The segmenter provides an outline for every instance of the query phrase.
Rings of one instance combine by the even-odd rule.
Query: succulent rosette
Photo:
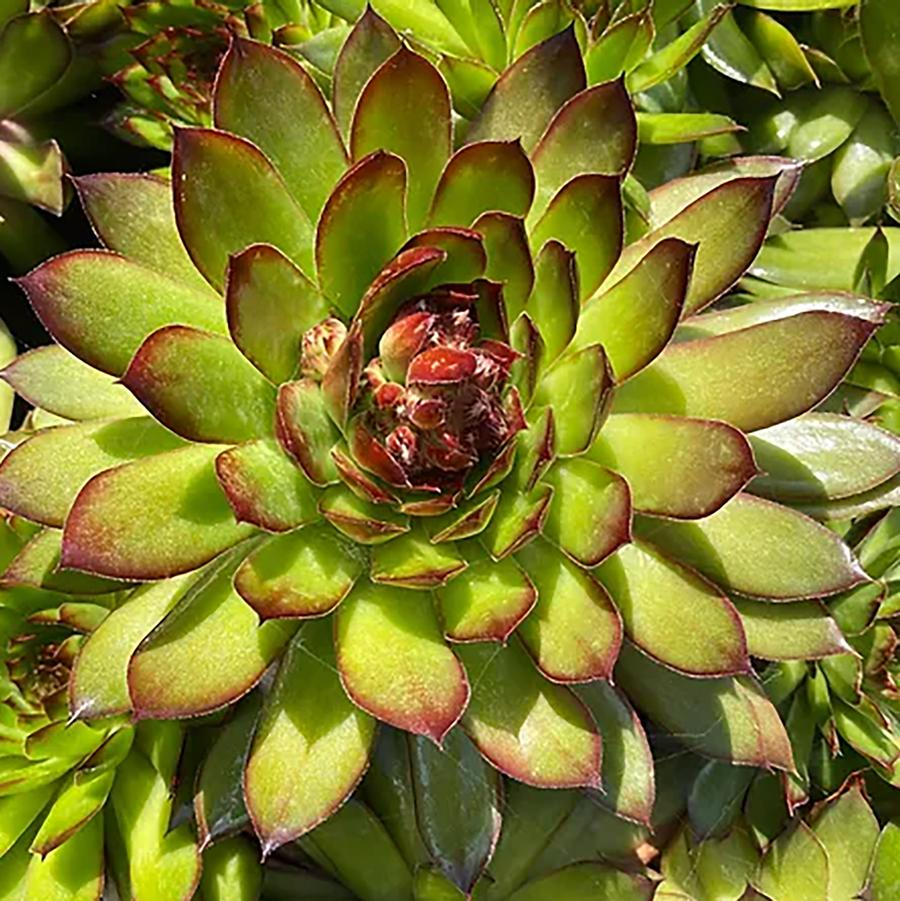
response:
[[[868,578],[837,535],[777,499],[796,499],[798,473],[839,498],[860,494],[894,477],[899,466],[896,440],[861,421],[804,415],[835,388],[883,317],[883,306],[849,294],[805,295],[701,314],[744,273],[797,178],[789,160],[751,157],[653,191],[650,231],[624,246],[621,186],[636,153],[636,118],[621,79],[587,87],[582,56],[571,28],[533,47],[504,72],[466,132],[454,136],[448,89],[438,70],[369,11],[352,30],[335,63],[331,105],[295,60],[256,41],[234,40],[216,78],[213,127],[177,130],[170,183],[147,175],[98,175],[77,180],[82,200],[105,247],[54,257],[19,281],[57,344],[26,352],[4,371],[4,378],[34,405],[76,422],[36,434],[0,464],[0,503],[43,528],[17,555],[6,578],[40,586],[64,574],[142,584],[93,631],[79,653],[69,685],[72,715],[86,721],[128,713],[138,720],[195,717],[235,703],[279,663],[239,765],[248,815],[266,853],[323,823],[363,778],[379,721],[440,744],[464,733],[490,766],[529,786],[586,790],[619,817],[647,824],[654,804],[654,767],[637,707],[694,751],[748,767],[793,768],[789,736],[756,677],[751,659],[815,658],[845,651],[845,639],[816,599],[848,589]],[[863,435],[885,451],[850,467],[847,456]],[[772,642],[799,621],[812,623],[787,650]],[[828,428],[828,454],[802,437]],[[768,451],[765,480],[753,455]],[[478,867],[456,882],[468,892]]]

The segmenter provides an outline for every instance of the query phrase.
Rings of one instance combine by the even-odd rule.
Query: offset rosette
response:
[[[747,269],[798,174],[784,159],[750,158],[654,190],[646,204],[623,204],[642,193],[629,175],[636,144],[635,115],[621,80],[589,87],[571,29],[535,46],[503,73],[478,115],[453,134],[450,94],[439,72],[370,11],[354,27],[336,62],[331,106],[292,57],[250,41],[235,40],[217,76],[213,128],[177,131],[171,184],[149,176],[104,175],[79,179],[83,201],[107,249],[57,256],[21,281],[57,345],[28,352],[3,374],[31,402],[77,423],[43,431],[11,453],[0,467],[1,503],[44,528],[14,561],[18,578],[38,584],[68,569],[132,583],[150,581],[97,627],[78,657],[70,686],[73,710],[86,720],[129,710],[139,719],[193,717],[234,703],[279,662],[261,711],[245,721],[244,790],[250,817],[267,850],[310,830],[339,807],[365,772],[378,720],[431,740],[468,742],[497,769],[532,786],[588,789],[621,818],[647,823],[653,803],[653,763],[635,705],[700,753],[752,766],[791,768],[791,743],[750,662],[782,653],[765,642],[768,625],[796,608],[820,626],[790,651],[801,658],[842,652],[841,630],[813,598],[842,591],[866,578],[836,534],[798,511],[813,490],[847,497],[886,483],[900,467],[896,440],[863,421],[808,412],[833,391],[884,314],[881,306],[850,295],[806,295],[704,313]],[[844,451],[863,434],[880,452],[852,467],[813,440],[824,428]],[[756,460],[765,451],[772,462],[763,481]]]

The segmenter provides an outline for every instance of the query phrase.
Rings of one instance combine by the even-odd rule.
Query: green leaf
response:
[[[263,880],[263,871],[257,858],[256,846],[242,837],[235,836],[217,844],[205,851],[203,857],[203,869],[200,886],[200,891],[204,901],[242,901],[259,897]]]
[[[819,601],[801,601],[789,604],[765,603],[754,600],[735,598],[733,602],[741,618],[750,654],[755,657],[770,660],[808,660],[847,652],[849,647],[838,626]]]
[[[411,232],[418,230],[423,224],[441,173],[451,154],[450,98],[447,87],[437,70],[423,57],[402,46],[393,56],[379,67],[363,88],[355,109],[350,134],[351,153],[355,162],[378,150],[395,154],[406,162],[407,176],[407,214]],[[430,137],[426,142],[422,140],[423,131]]]
[[[235,135],[204,128],[181,128],[175,134],[172,169],[175,211],[180,235],[194,263],[214,288],[222,290],[229,257],[252,244],[269,243],[282,251],[307,274],[313,273],[313,233],[311,223],[272,164],[255,145]],[[252,205],[246,202],[248,195],[254,198]],[[208,226],[211,221],[216,223],[215,229]]]
[[[176,323],[225,334],[224,311],[220,302],[208,293],[201,293],[152,269],[109,252],[84,250],[71,252],[53,258],[19,280],[39,318],[57,341],[89,365],[113,375],[122,375],[136,350],[147,336],[162,327]]]
[[[741,19],[744,31],[771,70],[781,87],[790,91],[811,83],[819,84],[818,76],[804,52],[804,48],[793,35],[790,29],[774,18],[759,12],[754,12]]]
[[[67,519],[63,539],[62,566],[123,579],[159,579],[197,568],[254,532],[252,527],[235,521],[232,511],[216,479],[213,459],[224,449],[215,445],[196,445],[159,454],[108,470],[94,477],[80,492]]]
[[[5,857],[22,835],[48,805],[58,788],[57,783],[50,783],[45,786],[21,793],[7,796],[0,799],[0,857]],[[2,885],[2,875],[0,875],[0,885]]]
[[[306,70],[288,54],[262,44],[237,37],[231,43],[217,74],[214,101],[214,120],[217,127],[249,140],[264,153],[281,175],[286,185],[311,222],[315,222],[330,192],[347,167],[347,154],[333,118],[319,90]],[[274,109],[291,108],[291,115],[272,115]]]
[[[893,823],[888,823],[881,832],[876,849],[873,861],[869,889],[872,901],[889,901],[900,888],[900,825]]]
[[[115,776],[115,769],[108,769],[76,779],[75,775],[70,776],[54,800],[31,844],[31,851],[43,857],[64,843],[68,842],[83,829],[102,808],[112,787]]]
[[[513,140],[520,138],[527,153],[534,148],[550,121],[564,103],[585,87],[585,71],[573,29],[569,28],[530,49],[505,70],[489,94],[478,116],[472,123],[466,135],[467,142],[486,140]]]
[[[144,410],[134,397],[111,376],[90,367],[58,345],[48,345],[28,351],[16,358],[0,373],[0,377],[27,401],[36,407],[66,419],[77,420],[110,419],[139,415]]]
[[[316,264],[320,286],[325,294],[345,315],[353,316],[370,283],[402,245],[406,236],[405,212],[406,168],[402,159],[390,153],[376,151],[355,164],[341,180],[328,199],[318,222],[316,234]]]
[[[377,545],[373,548],[369,576],[373,582],[400,587],[430,589],[445,584],[467,568],[467,563],[453,542],[445,541],[434,545],[423,527],[414,526],[412,530],[393,541]]]
[[[656,663],[626,643],[623,647],[616,670],[617,681],[635,705],[691,749],[708,756],[737,764],[791,770],[793,765],[790,741],[776,711],[755,679],[748,676],[734,676],[698,679],[680,675]]]
[[[73,55],[72,46],[63,28],[55,20],[49,10],[12,18],[0,32],[0,119],[9,118],[27,106],[55,84],[63,75],[70,64]]]
[[[862,420],[826,413],[810,413],[803,416],[755,433],[750,439],[758,465],[765,474],[752,482],[752,490],[767,497],[812,500],[843,498],[869,490],[887,481],[900,470],[900,443],[893,435]]]
[[[439,744],[461,715],[469,697],[469,687],[462,667],[444,643],[428,593],[371,584],[358,584],[338,609],[335,629],[338,666],[345,689],[353,701],[372,715],[399,728],[428,737]]]
[[[79,196],[94,229],[107,248],[184,283],[195,290],[207,294],[214,293],[208,283],[196,269],[183,245],[176,226],[170,182],[149,174],[103,173],[81,176],[74,180]]]
[[[830,87],[822,91],[795,95],[793,106],[797,119],[797,124],[791,131],[786,150],[790,156],[810,162],[822,159],[832,153],[847,140],[864,114],[867,104],[863,94],[849,87]]]
[[[641,412],[670,413],[707,419],[721,419],[747,432],[758,430],[790,419],[810,409],[830,393],[853,364],[860,350],[876,327],[876,322],[839,313],[813,309],[715,336],[698,338],[670,345],[653,364],[624,385],[616,392],[614,412]]]
[[[331,308],[312,283],[276,248],[265,244],[253,246],[230,258],[226,280],[226,309],[230,334],[235,344],[253,365],[275,384],[286,382],[296,374],[300,362],[301,338],[306,331],[324,320]]]
[[[561,870],[542,876],[528,883],[509,896],[509,901],[540,901],[551,897],[564,898],[568,901],[647,901],[653,886],[646,877],[629,874],[599,863],[584,862],[573,864]]]
[[[575,176],[560,189],[534,227],[530,237],[533,246],[542,248],[548,240],[557,240],[575,253],[578,277],[578,298],[584,301],[595,292],[612,269],[621,251],[623,239],[623,218],[620,186],[618,177],[590,174]]]
[[[449,87],[455,112],[469,120],[476,118],[498,77],[496,72],[487,65],[476,60],[455,58],[450,56],[443,56],[438,63],[438,68]]]
[[[626,479],[631,490],[632,502],[637,512],[687,519],[701,518],[714,512],[744,487],[757,471],[750,445],[741,432],[721,422],[660,415],[614,414],[607,419],[588,453],[588,458],[617,472]],[[642,452],[649,447],[655,448],[652,455]],[[664,467],[659,465],[660,460],[666,460]]]
[[[197,715],[215,710],[239,698],[254,686],[266,668],[280,653],[296,630],[296,624],[272,620],[260,625],[257,615],[235,591],[231,582],[242,555],[233,553],[224,557],[220,566],[216,566],[196,589],[183,595],[178,603],[140,644],[128,664],[128,682],[135,718],[163,719]],[[206,664],[199,670],[195,664],[202,657]],[[216,654],[208,654],[209,647],[216,647]]]
[[[338,809],[365,772],[376,722],[352,704],[345,694],[335,668],[331,624],[323,620],[305,623],[282,659],[273,689],[267,698],[246,767],[244,780],[248,808],[265,856],[280,845],[309,831]]]
[[[136,352],[122,378],[122,382],[158,420],[173,431],[189,440],[199,442],[235,443],[273,433],[275,406],[275,389],[226,337],[183,326],[168,326],[151,334]]]
[[[794,510],[745,494],[739,494],[713,515],[691,523],[642,519],[635,524],[636,531],[695,568],[721,586],[754,597],[783,600],[817,597],[842,591],[869,580],[845,544],[830,530]]]
[[[831,869],[826,848],[804,821],[799,821],[777,838],[769,847],[763,857],[752,884],[773,901],[786,901],[797,898],[829,898],[829,878]]]
[[[388,23],[377,14],[371,5],[367,5],[348,36],[336,61],[332,83],[334,113],[342,134],[348,136],[353,115],[360,93],[371,76],[400,46],[400,39]],[[356,19],[355,13],[348,18]]]
[[[276,433],[280,444],[297,463],[311,482],[321,487],[337,481],[337,471],[330,453],[340,437],[326,410],[323,394],[318,384],[311,379],[303,379],[299,381],[282,383],[278,389]]]
[[[415,793],[418,827],[425,845],[437,866],[462,892],[469,893],[489,862],[499,837],[501,823],[502,787],[500,776],[480,755],[461,729],[455,728],[448,734],[441,749],[420,738],[409,738],[411,775]]]
[[[537,182],[535,205],[530,214],[530,222],[536,221],[560,190],[578,175],[623,176],[634,159],[637,136],[635,114],[622,80],[596,85],[575,95],[556,114],[532,154]]]
[[[639,13],[624,16],[604,30],[600,36],[586,51],[584,60],[587,71],[588,84],[592,86],[618,78],[622,73],[631,71],[640,64],[653,43],[655,32],[652,15],[645,10]]]
[[[316,494],[303,473],[272,438],[248,442],[222,452],[215,460],[216,475],[238,522],[246,522],[271,532],[285,532],[319,519]]]
[[[478,218],[472,228],[482,235],[487,259],[485,274],[487,278],[503,284],[503,296],[509,322],[513,322],[522,311],[532,291],[534,280],[534,272],[523,220],[508,214],[497,212],[487,212]]]
[[[384,504],[376,504],[362,499],[344,486],[336,487],[327,490],[321,497],[319,505],[320,512],[334,527],[357,543],[371,545],[392,540],[410,529],[408,517],[395,511]]]
[[[600,787],[601,738],[588,711],[568,689],[545,680],[537,671],[517,641],[506,645],[465,644],[457,646],[457,653],[464,662],[473,693],[462,721],[463,727],[483,755],[500,771],[522,782],[542,788]]]
[[[598,570],[597,576],[609,592],[622,617],[625,632],[635,645],[653,658],[681,673],[697,676],[733,675],[750,671],[746,640],[739,616],[732,603],[705,580],[648,544],[636,542],[624,546]]]
[[[100,819],[95,817],[90,823],[62,845],[42,859],[36,855],[31,857],[25,877],[23,898],[64,898],[73,901],[93,901],[101,894],[104,878],[103,831]]]
[[[182,441],[146,416],[109,422],[91,423],[42,430],[12,450],[0,465],[0,503],[9,510],[34,521],[61,528],[77,493],[91,477],[104,470],[128,461],[170,450],[181,445]]]
[[[131,711],[127,680],[128,662],[140,643],[175,605],[189,586],[191,577],[182,576],[138,588],[130,594],[126,602],[112,612],[89,637],[82,647],[74,665],[69,686],[69,706],[73,716],[86,719],[101,718]]]
[[[0,192],[9,199],[35,205],[57,216],[62,214],[67,198],[65,187],[66,164],[56,141],[22,143],[14,141],[0,141],[0,151],[3,157],[3,166],[0,170]]]
[[[645,112],[637,114],[638,133],[641,144],[666,145],[700,141],[708,137],[741,131],[741,126],[728,116],[714,113],[653,113]]]
[[[518,141],[483,141],[466,145],[458,150],[445,166],[436,189],[429,217],[429,224],[433,226],[447,225],[470,227],[484,212],[499,211],[514,216],[523,216],[530,210],[535,188],[534,175],[530,161]]]
[[[256,611],[261,618],[319,616],[331,611],[349,592],[363,569],[361,561],[348,551],[347,544],[328,526],[311,526],[298,531],[272,538],[251,553],[238,568],[234,580],[237,591]]]
[[[537,588],[538,598],[535,607],[518,628],[517,633],[538,667],[547,678],[555,682],[579,682],[594,679],[609,679],[621,644],[622,624],[618,613],[606,592],[601,585],[547,542],[537,539],[517,553],[516,558]]]
[[[534,287],[528,300],[527,309],[544,342],[544,353],[540,362],[544,365],[549,365],[567,348],[575,332],[580,309],[578,272],[575,261],[575,253],[553,238],[544,243],[543,236],[535,239],[536,246],[542,246],[536,261]]]

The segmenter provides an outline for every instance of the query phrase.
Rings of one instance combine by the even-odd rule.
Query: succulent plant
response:
[[[75,579],[99,592],[144,581],[90,633],[69,680],[71,715],[81,725],[129,713],[137,721],[196,717],[234,704],[278,663],[239,765],[248,814],[265,854],[313,830],[341,806],[366,772],[378,721],[449,748],[468,741],[493,768],[533,787],[584,790],[619,818],[646,825],[654,808],[654,766],[637,707],[691,750],[751,768],[793,769],[789,737],[750,660],[805,659],[844,652],[847,640],[815,599],[850,589],[868,578],[837,535],[778,500],[797,501],[797,469],[829,497],[855,497],[890,480],[898,469],[897,440],[860,420],[805,414],[835,388],[883,317],[884,306],[850,294],[808,294],[704,313],[746,270],[798,178],[788,160],[748,157],[651,192],[649,231],[625,246],[621,187],[635,153],[637,120],[621,79],[590,86],[572,28],[534,46],[504,72],[470,125],[453,136],[449,90],[439,71],[369,10],[353,28],[335,63],[330,107],[306,70],[286,54],[251,40],[234,40],[215,79],[214,128],[177,129],[171,179],[116,174],[80,178],[77,189],[105,249],[70,252],[50,260],[19,281],[56,343],[21,355],[2,375],[27,401],[75,423],[44,430],[9,453],[0,466],[0,504],[43,529],[15,556],[7,582],[48,588]],[[466,892],[488,860],[481,858],[453,882]],[[865,440],[882,449],[863,461],[847,457]],[[830,454],[808,444],[827,432]],[[753,456],[768,451],[765,479]]]

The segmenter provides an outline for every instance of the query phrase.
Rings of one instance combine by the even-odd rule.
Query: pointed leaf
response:
[[[28,865],[22,898],[66,898],[75,901],[92,901],[100,896],[104,879],[103,864],[103,831],[100,820],[96,818],[75,835],[42,859],[36,855],[32,856]]]
[[[48,10],[44,12],[14,17],[0,32],[0,119],[7,119],[25,107],[54,85],[63,75],[71,62],[73,50],[65,31]]]
[[[546,542],[537,539],[517,553],[516,559],[523,567],[537,589],[538,599],[535,608],[519,627],[518,634],[542,673],[554,682],[576,682],[610,678],[621,642],[622,630],[621,620],[607,593],[599,583]]]
[[[311,622],[304,625],[283,657],[272,691],[267,698],[246,767],[244,781],[247,804],[255,830],[261,840],[264,854],[312,829],[336,810],[353,790],[365,771],[376,725],[370,717],[353,705],[344,693],[335,669],[330,623]]]
[[[695,250],[692,246],[674,237],[657,243],[629,273],[614,285],[589,300],[583,308],[571,347],[575,351],[596,342],[603,345],[617,380],[623,381],[652,361],[668,342],[681,314],[690,279]]]
[[[98,813],[102,810],[115,778],[115,771],[111,769],[88,775],[76,781],[75,776],[69,777],[52,804],[31,844],[31,851],[43,857],[64,843],[68,842]]]
[[[631,495],[627,482],[617,473],[584,459],[570,459],[556,463],[542,480],[553,488],[553,500],[543,525],[542,533],[549,540],[560,547],[563,552],[581,566],[593,568],[631,538]]]
[[[541,215],[563,186],[577,176],[588,174],[621,176],[630,168],[636,149],[637,129],[634,111],[622,79],[600,84],[579,93],[566,102],[553,119],[533,154],[537,183],[537,196],[531,216],[534,220]]]
[[[297,626],[291,623],[271,620],[260,625],[257,615],[233,589],[232,580],[241,555],[232,555],[198,591],[188,593],[154,630],[143,640],[128,665],[128,683],[135,717],[161,719],[200,715],[219,708],[238,699],[254,686],[266,668],[290,639]],[[198,659],[205,660],[203,668],[195,666]],[[208,653],[209,647],[215,647],[215,654]]]
[[[847,652],[850,648],[837,624],[819,601],[801,601],[789,604],[765,603],[759,601],[736,598],[733,602],[740,616],[747,639],[748,650],[752,656],[767,660],[809,660]]]
[[[539,330],[544,342],[543,365],[550,365],[569,344],[575,332],[580,309],[579,286],[579,271],[576,267],[576,254],[557,240],[551,238],[545,244],[542,240],[536,243],[542,248],[536,261],[535,274],[535,284],[527,305],[528,313]]]
[[[443,226],[423,230],[409,240],[404,248],[423,247],[441,249],[447,256],[434,270],[428,281],[428,287],[445,283],[467,283],[481,278],[484,274],[487,262],[483,241],[479,233],[467,228]]]
[[[317,86],[301,65],[286,53],[256,42],[235,37],[222,62],[216,80],[214,100],[214,120],[217,127],[249,140],[262,151],[280,173],[285,183],[312,223],[316,220],[329,193],[347,167],[347,156],[335,123]],[[291,115],[272,115],[273,109],[290,107]]]
[[[429,540],[424,528],[419,527],[392,541],[378,545],[372,551],[370,577],[374,582],[401,587],[428,589],[442,585],[451,580],[465,569],[468,564],[452,542],[434,544]]]
[[[398,588],[368,584],[357,585],[338,610],[336,624],[337,660],[345,690],[355,703],[376,717],[395,726],[430,738],[439,744],[461,715],[469,698],[469,687],[462,667],[443,642],[429,595],[423,592],[412,593]]]
[[[827,850],[806,823],[799,821],[779,836],[769,847],[763,857],[752,884],[774,901],[787,901],[792,898],[817,897],[828,897],[830,868]]]
[[[873,901],[890,901],[891,896],[900,885],[900,857],[897,852],[900,848],[900,827],[895,823],[888,823],[881,832],[872,865],[871,879],[869,888]]]
[[[427,60],[402,45],[372,76],[364,87],[356,106],[351,127],[350,142],[352,157],[356,162],[372,152],[386,151],[397,155],[406,162],[408,185],[407,212],[411,230],[417,230],[423,224],[441,173],[450,156],[451,146],[450,100],[447,86],[438,72]],[[423,132],[428,135],[428,140],[422,140]]]
[[[549,511],[553,490],[549,485],[538,485],[532,490],[525,492],[513,487],[502,493],[496,509],[488,526],[482,534],[482,543],[494,561],[502,560],[526,544],[541,531]]]
[[[215,460],[216,475],[238,522],[246,522],[269,531],[282,532],[291,530],[319,518],[316,495],[307,478],[272,438],[249,442],[222,452]]]
[[[66,419],[79,420],[108,419],[139,415],[144,412],[138,401],[111,376],[87,365],[58,345],[54,344],[30,350],[16,358],[0,373],[0,377],[27,401],[36,407]]]
[[[257,243],[269,243],[281,250],[307,274],[313,272],[313,233],[310,221],[291,195],[281,176],[257,147],[240,137],[211,129],[185,128],[176,130],[172,173],[176,219],[180,235],[194,263],[214,288],[222,290],[229,256]],[[216,223],[215,229],[208,227],[211,221]],[[253,204],[246,202],[252,195]]]
[[[725,423],[671,416],[636,414],[614,414],[608,418],[588,453],[588,458],[614,470],[626,479],[631,490],[634,507],[637,512],[677,518],[696,519],[713,513],[744,487],[757,471],[751,446],[743,434]],[[652,447],[653,455],[643,452]],[[659,466],[660,459],[665,460],[665,466]]]
[[[328,526],[311,526],[301,530],[271,539],[252,552],[237,569],[234,581],[236,590],[261,618],[322,616],[334,609],[349,592],[363,571],[362,562],[349,552],[347,544]]]
[[[634,542],[623,547],[597,571],[596,575],[608,590],[623,619],[625,631],[634,644],[652,658],[682,673],[698,676],[719,676],[750,672],[746,640],[739,616],[731,602],[697,574],[665,556],[648,543]]]
[[[316,234],[316,264],[320,286],[327,297],[347,316],[353,315],[372,280],[402,245],[406,236],[405,213],[406,169],[402,159],[390,153],[376,151],[358,162],[342,178],[328,199],[318,222]]]
[[[573,28],[569,28],[532,48],[505,70],[487,98],[479,115],[472,123],[467,134],[467,142],[486,140],[511,140],[521,138],[524,149],[529,152],[534,148],[549,122],[566,101],[585,87],[585,73]]]
[[[183,442],[148,417],[136,417],[117,421],[58,427],[41,431],[12,450],[0,465],[0,504],[7,509],[27,518],[46,525],[61,527],[78,492],[92,476],[121,463],[174,449]]]
[[[503,285],[503,294],[508,322],[513,322],[522,310],[531,293],[534,281],[534,270],[523,221],[519,218],[501,212],[486,212],[475,221],[473,229],[482,234],[487,258],[486,277]]]
[[[635,525],[638,532],[724,587],[754,597],[787,600],[833,594],[869,580],[845,544],[830,530],[794,510],[745,494],[739,494],[713,515],[691,523],[657,520],[642,520]]]
[[[790,741],[776,711],[756,681],[747,675],[697,679],[680,675],[654,662],[626,643],[623,647],[616,670],[617,680],[631,700],[657,723],[667,729],[689,748],[705,755],[743,765],[792,770],[793,764]]]
[[[64,529],[62,566],[125,579],[158,579],[197,568],[253,532],[252,527],[235,521],[232,511],[216,480],[213,459],[223,448],[212,445],[181,448],[110,469],[92,478],[78,494]]]
[[[575,252],[578,269],[579,299],[584,301],[595,292],[612,269],[621,251],[623,239],[622,203],[618,177],[583,173],[566,183],[553,198],[540,220],[535,224],[531,237],[533,245],[539,247],[552,237]]]
[[[155,332],[145,340],[135,354],[122,378],[122,382],[156,418],[173,431],[190,441],[203,442],[234,443],[272,434],[274,429],[275,389],[226,337],[183,326],[169,326]]]
[[[509,901],[539,901],[551,897],[565,898],[569,901],[649,901],[654,885],[644,877],[623,872],[612,867],[593,862],[574,863],[565,868],[530,881],[509,896]]]
[[[69,685],[69,706],[73,715],[86,719],[101,718],[127,712],[131,707],[127,681],[128,661],[139,644],[174,606],[189,585],[190,577],[181,577],[141,587],[130,594],[127,601],[110,614],[87,639],[77,657]]]
[[[302,336],[305,332],[325,319],[330,311],[329,305],[303,273],[277,249],[269,245],[254,245],[229,260],[226,282],[226,307],[229,329],[233,341],[251,363],[273,383],[279,384],[293,378],[299,366]]]
[[[224,313],[220,302],[209,294],[199,292],[152,269],[109,252],[84,250],[71,252],[51,259],[19,281],[41,321],[57,341],[89,365],[114,375],[123,373],[135,351],[147,336],[162,326],[178,323],[225,334]]]
[[[175,279],[202,293],[213,293],[209,285],[195,267],[185,249],[176,227],[170,182],[149,174],[125,173],[102,173],[73,178],[82,203],[95,231],[107,248]]]
[[[276,433],[281,446],[296,461],[310,481],[320,487],[336,481],[337,475],[330,452],[340,437],[325,409],[324,400],[319,386],[309,378],[294,382],[288,382],[281,385],[278,392]]]
[[[347,488],[336,486],[327,490],[322,496],[319,503],[320,512],[335,528],[359,544],[375,545],[392,540],[410,530],[409,519],[384,505],[377,505],[362,499]]]
[[[429,223],[434,226],[445,225],[471,226],[483,213],[497,211],[520,217],[525,216],[531,206],[535,188],[534,175],[531,164],[518,141],[483,141],[466,145],[456,152],[446,165],[437,186],[429,217]]]
[[[600,786],[601,740],[592,718],[580,701],[565,687],[548,682],[539,674],[518,642],[507,645],[464,644],[457,647],[457,653],[464,662],[469,679],[475,690],[463,718],[463,727],[480,751],[497,769],[519,781],[542,788]]]
[[[648,368],[619,389],[616,399],[616,412],[660,412],[722,420],[749,432],[782,422],[808,410],[829,394],[849,369],[876,325],[872,321],[828,312],[809,312],[763,323],[731,333],[673,344]]]
[[[752,491],[769,497],[814,500],[842,498],[869,490],[893,477],[900,469],[900,441],[892,435],[862,420],[825,413],[809,413],[801,417],[758,432],[750,438],[759,467],[766,474],[753,481]]]
[[[887,0],[867,0],[860,6],[860,33],[864,54],[879,90],[895,121],[900,120],[900,90],[897,86],[898,70],[896,57],[892,49],[900,31],[900,18],[896,7]]]

